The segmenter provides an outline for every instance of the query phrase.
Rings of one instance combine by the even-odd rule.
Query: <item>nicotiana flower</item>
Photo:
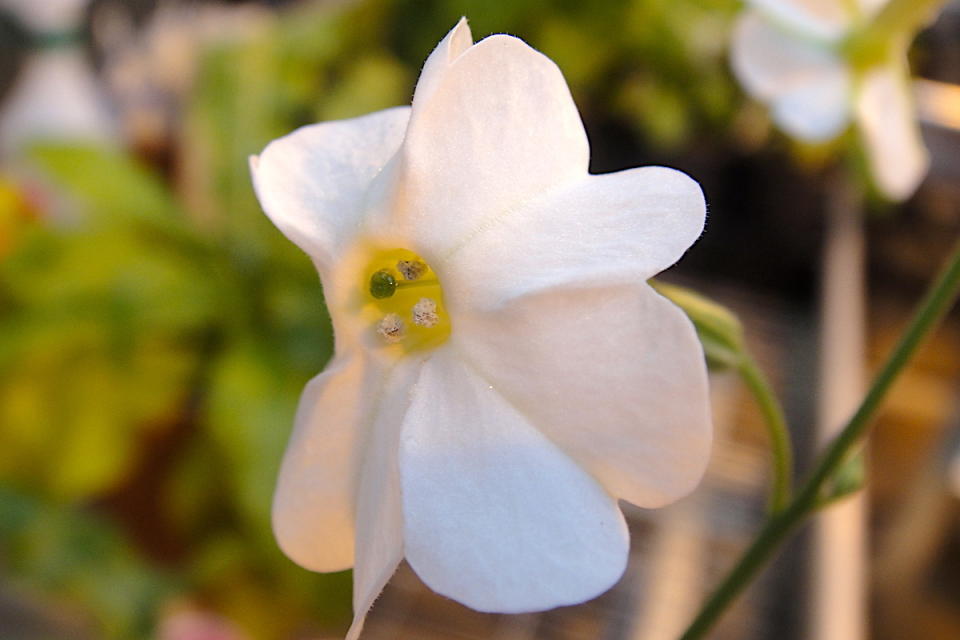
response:
[[[787,133],[804,141],[821,142],[834,138],[846,128],[851,120],[855,121],[864,144],[871,172],[878,189],[890,199],[901,200],[911,195],[927,172],[929,160],[920,135],[910,92],[910,75],[906,57],[907,37],[900,38],[875,59],[853,60],[846,48],[850,36],[886,5],[888,0],[748,0],[750,7],[742,14],[734,31],[731,56],[733,70],[747,91],[770,106],[774,121]]]
[[[685,313],[648,287],[645,280],[674,263],[702,232],[706,208],[699,185],[680,172],[658,166],[590,176],[588,139],[561,73],[551,61],[516,38],[497,34],[474,44],[464,19],[441,42],[426,61],[410,108],[394,108],[349,120],[310,125],[272,143],[251,164],[257,193],[267,214],[285,234],[311,256],[320,273],[335,332],[335,357],[304,392],[274,498],[274,529],[282,550],[305,568],[327,572],[354,567],[354,639],[371,604],[404,557],[429,587],[474,609],[491,612],[527,612],[580,602],[607,590],[625,570],[629,540],[618,497],[643,507],[659,507],[692,491],[704,472],[711,441],[706,370],[700,343]]]

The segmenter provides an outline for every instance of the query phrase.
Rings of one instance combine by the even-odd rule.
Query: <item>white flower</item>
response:
[[[40,140],[65,139],[112,144],[117,138],[105,96],[86,58],[86,54],[79,42],[43,48],[30,52],[9,94],[0,105],[0,157],[7,159],[15,158],[27,144]],[[68,37],[72,31],[79,31],[84,10],[91,0],[0,0],[0,11],[9,10],[38,36],[47,35]]]
[[[608,589],[624,571],[630,541],[616,498],[655,508],[691,492],[703,473],[712,440],[705,366],[697,336],[686,315],[647,286],[646,280],[676,261],[703,230],[705,207],[700,187],[684,174],[658,166],[590,176],[587,137],[562,75],[551,61],[516,38],[496,34],[474,45],[464,19],[440,43],[425,64],[410,108],[394,108],[350,120],[310,125],[270,144],[252,166],[259,201],[277,226],[312,257],[320,273],[336,336],[335,358],[304,392],[274,500],[274,529],[283,551],[304,567],[321,572],[354,568],[355,638],[372,603],[403,557],[431,589],[481,611],[526,612],[580,602]]]
[[[891,47],[890,54],[876,64],[858,69],[846,59],[841,50],[845,40],[855,27],[867,20],[886,4],[886,0],[749,0],[752,7],[744,12],[735,28],[731,54],[733,70],[748,92],[771,107],[773,120],[788,134],[806,141],[821,142],[835,138],[854,120],[863,139],[872,175],[880,191],[892,200],[903,200],[911,195],[927,172],[929,160],[920,135],[909,90],[909,76],[905,47]]]

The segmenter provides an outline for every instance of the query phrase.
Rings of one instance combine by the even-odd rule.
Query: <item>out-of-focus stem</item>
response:
[[[841,45],[842,50],[854,66],[867,67],[881,62],[889,58],[894,48],[905,49],[916,33],[928,23],[946,0],[891,0],[869,19],[853,29]]]
[[[881,39],[888,39],[894,37],[899,33],[906,33],[911,36],[924,27],[932,18],[934,14],[941,6],[945,4],[946,0],[889,0],[874,16],[870,21],[864,31],[874,38]]]

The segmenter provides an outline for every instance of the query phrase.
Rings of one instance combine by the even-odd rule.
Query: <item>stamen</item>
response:
[[[435,327],[439,322],[439,315],[437,312],[437,305],[435,301],[429,298],[421,298],[413,308],[413,321],[416,325],[427,328]]]
[[[389,313],[381,319],[377,327],[377,333],[389,343],[396,343],[403,339],[406,332],[404,323],[401,317],[395,313]]]
[[[417,280],[419,278],[427,271],[427,265],[421,261],[415,260],[401,260],[396,265],[397,269],[407,281]]]

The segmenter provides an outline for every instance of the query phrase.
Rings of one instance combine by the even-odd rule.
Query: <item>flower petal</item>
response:
[[[413,105],[421,105],[428,102],[436,88],[459,55],[471,47],[473,43],[472,35],[465,17],[460,19],[453,29],[445,36],[431,53],[425,62],[417,83],[413,101]]]
[[[831,40],[842,36],[849,27],[855,16],[846,2],[834,0],[748,0],[749,4],[786,28],[800,35]]]
[[[926,174],[929,166],[929,157],[921,137],[909,88],[909,77],[904,63],[889,65],[869,71],[863,78],[856,104],[857,122],[864,141],[872,174],[879,189],[890,199],[900,201],[912,195]]]
[[[273,504],[273,529],[279,545],[286,555],[305,568],[324,572],[344,570],[354,565],[354,519],[358,436],[356,425],[361,419],[368,386],[364,380],[365,367],[361,357],[340,357],[308,383],[301,397],[293,432],[282,463]]]
[[[580,602],[602,593],[618,580],[626,565],[629,536],[617,503],[598,483],[533,427],[497,390],[459,361],[455,350],[441,349],[425,364],[403,426],[400,451],[406,554],[412,567],[430,588],[480,611],[513,612],[535,611]]]
[[[602,288],[557,288],[514,300],[499,310],[458,318],[457,346],[472,364],[551,440],[593,474],[614,495],[642,507],[659,507],[688,493],[698,484],[708,460],[712,437],[706,370],[703,353],[694,328],[683,312],[643,283]]]
[[[585,175],[590,154],[586,135],[563,76],[553,62],[518,39],[509,36],[497,35],[488,37],[461,54],[436,85],[428,102],[415,104],[403,150],[400,178],[403,188],[397,199],[395,212],[385,226],[410,238],[414,249],[431,262],[462,242],[488,221],[510,213],[543,191]]]
[[[608,174],[586,176],[527,204],[524,209],[490,223],[464,246],[435,267],[441,275],[450,312],[473,308],[490,308],[508,298],[555,285],[620,282],[626,284],[647,279],[676,262],[703,230],[706,208],[700,185],[681,172],[663,167],[646,167]]]
[[[842,132],[847,125],[849,117],[848,99],[850,86],[849,79],[845,69],[838,67],[827,74],[819,81],[784,93],[773,103],[773,119],[782,130],[795,137],[813,143],[829,141]]]
[[[370,425],[363,454],[356,508],[356,562],[353,575],[353,594],[354,620],[345,640],[353,640],[360,636],[367,613],[403,558],[403,525],[397,455],[401,424],[410,402],[410,390],[421,369],[420,363],[410,358],[400,362],[384,376],[383,386],[379,394],[366,400],[377,407],[376,415]]]
[[[251,157],[251,168],[255,188],[263,209],[279,229],[317,262],[321,268],[330,266],[343,246],[351,239],[371,203],[365,201],[372,182],[400,147],[410,113],[409,107],[398,107],[351,119],[309,125],[270,143],[258,157]]]
[[[846,125],[849,118],[850,82],[849,72],[838,56],[829,49],[798,38],[771,23],[757,12],[751,11],[742,16],[736,25],[732,43],[731,60],[733,71],[749,94],[771,106],[775,122],[790,135],[812,142],[826,141],[838,135]]]

